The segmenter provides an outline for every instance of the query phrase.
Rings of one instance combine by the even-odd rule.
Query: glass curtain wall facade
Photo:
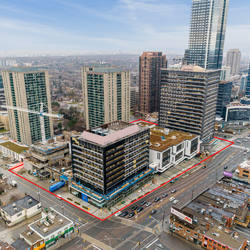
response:
[[[250,98],[250,66],[249,64],[249,69],[248,74],[246,88],[246,92],[245,93],[246,97]]]
[[[190,30],[189,43],[189,47],[186,51],[184,62],[191,64],[200,66],[206,69],[221,69],[222,64],[224,44],[226,27],[227,16],[229,0],[193,0],[192,9],[191,25]]]

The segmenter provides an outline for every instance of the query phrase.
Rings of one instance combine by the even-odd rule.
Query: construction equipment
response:
[[[2,106],[0,107],[6,108],[8,110],[14,110],[22,112],[26,112],[28,113],[35,114],[39,115],[40,119],[41,131],[42,138],[42,142],[46,142],[45,127],[44,117],[48,117],[62,119],[63,117],[64,116],[60,114],[56,114],[48,113],[43,111],[44,109],[44,104],[42,103],[40,103],[40,112],[35,110],[31,110],[19,107],[13,106],[0,105]]]

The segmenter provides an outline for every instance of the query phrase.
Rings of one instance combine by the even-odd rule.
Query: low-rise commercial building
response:
[[[8,157],[14,160],[23,161],[25,157],[25,153],[29,148],[25,146],[23,146],[11,141],[7,141],[0,143],[0,151],[2,152],[3,156]]]
[[[240,224],[241,221],[245,221],[248,217],[249,211],[248,212],[249,200],[248,195],[241,190],[234,187],[230,184],[220,182],[201,195],[182,209],[180,209],[173,207],[171,209],[170,223],[169,227],[171,232],[180,236],[189,241],[201,246],[206,249],[247,249],[247,239],[244,234],[242,234],[235,230],[235,224]]]
[[[41,211],[41,203],[29,195],[26,195],[26,196],[12,203],[7,205],[0,208],[0,213],[2,218],[8,226],[12,226],[24,220],[40,213]]]
[[[249,183],[250,185],[250,161],[248,160],[249,161],[245,161],[238,166],[236,171],[235,172],[234,179],[244,182]]]
[[[48,212],[42,214],[42,218],[34,222],[29,225],[26,231],[20,234],[20,238],[24,239],[27,244],[33,249],[48,249],[56,244],[58,244],[68,238],[74,231],[74,223],[68,218],[52,208],[50,208]]]
[[[115,203],[146,182],[151,178],[153,171],[149,166],[149,128],[145,128],[125,122],[120,121],[116,121],[88,131],[84,131],[80,137],[72,137],[71,142],[72,159],[73,177],[70,189],[73,194],[87,202],[99,207],[110,206]]]
[[[245,122],[249,123],[250,121],[250,105],[248,105],[242,104],[238,102],[233,102],[235,103],[230,103],[230,104],[226,106],[224,117],[226,122]]]
[[[165,171],[169,168],[178,164],[185,159],[190,159],[199,153],[200,149],[200,136],[181,131],[166,129],[168,128],[162,128],[158,126],[145,122],[141,121],[136,123],[143,127],[150,127],[150,158],[149,156],[150,165],[155,171],[161,173]]]

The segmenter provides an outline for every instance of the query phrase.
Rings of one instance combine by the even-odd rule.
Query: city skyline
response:
[[[192,1],[188,0],[165,1],[161,0],[112,0],[104,1],[96,0],[82,4],[81,1],[75,0],[71,1],[57,0],[38,2],[30,0],[19,2],[16,0],[12,1],[2,1],[0,8],[1,17],[0,20],[0,35],[5,38],[1,40],[0,56],[20,56],[38,54],[73,54],[80,53],[84,54],[93,53],[140,53],[143,51],[161,51],[169,53],[183,54],[187,44],[190,22],[190,12]],[[246,0],[240,0],[240,5],[238,1],[230,1],[229,6],[228,22],[225,43],[225,51],[231,48],[239,48],[242,52],[243,56],[250,56],[250,50],[247,45],[249,40],[250,21],[248,19],[248,15],[250,8],[250,3]],[[241,19],[237,18],[240,12]],[[18,36],[18,44],[16,39]]]

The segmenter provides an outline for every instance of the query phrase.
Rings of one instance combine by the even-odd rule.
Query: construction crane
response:
[[[33,114],[35,114],[39,115],[40,119],[41,131],[42,138],[42,142],[46,142],[45,127],[45,125],[44,118],[47,117],[62,119],[63,117],[64,116],[60,114],[56,114],[48,113],[43,111],[44,107],[44,104],[42,103],[40,103],[40,113],[39,111],[31,110],[19,107],[13,106],[11,106],[1,105],[1,107],[12,110],[20,111],[21,112],[25,112]]]

